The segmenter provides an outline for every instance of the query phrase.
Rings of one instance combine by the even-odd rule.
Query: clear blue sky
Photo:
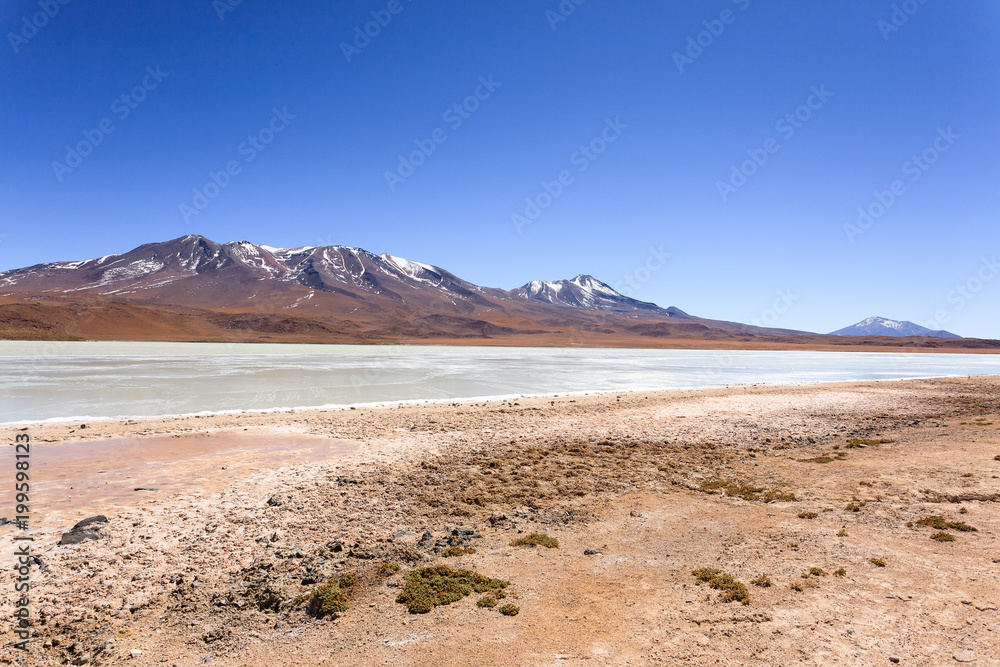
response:
[[[197,232],[219,242],[242,239],[274,246],[345,244],[436,264],[478,284],[511,288],[533,279],[558,279],[586,272],[639,298],[708,317],[827,332],[874,314],[940,325],[961,335],[1000,336],[1000,269],[984,261],[1000,253],[1000,4],[983,0],[909,0],[909,4],[885,0],[828,3],[756,0],[655,3],[630,0],[587,0],[563,17],[559,1],[488,3],[422,0],[268,3],[257,0],[42,1],[8,0],[0,11],[0,269],[125,251],[139,244]],[[541,194],[545,210],[519,229],[511,219]],[[411,174],[398,159],[418,150],[416,141],[435,148]],[[227,185],[197,199],[212,172]],[[66,146],[88,150],[87,134],[101,142],[77,161]],[[731,171],[756,155],[762,166],[748,163],[745,183]],[[859,206],[881,215],[857,227]],[[560,194],[549,203],[542,182]],[[237,174],[218,177],[231,161]]]

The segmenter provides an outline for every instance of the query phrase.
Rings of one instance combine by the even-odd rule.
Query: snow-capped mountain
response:
[[[896,337],[919,336],[941,338],[961,338],[961,336],[942,330],[932,330],[908,321],[900,321],[874,316],[852,325],[833,332],[829,335],[842,336],[889,336]]]
[[[620,312],[633,312],[638,311],[655,312],[674,317],[683,317],[687,314],[674,307],[664,309],[653,303],[639,301],[623,295],[604,283],[588,275],[580,274],[571,280],[545,281],[532,281],[523,286],[512,291],[512,295],[519,298],[560,306],[596,310]]]
[[[310,246],[286,249],[238,241],[220,244],[194,234],[164,242],[145,244],[127,252],[89,260],[47,263],[0,273],[0,337],[57,335],[126,340],[276,339],[290,337],[354,342],[512,336],[525,345],[549,336],[547,344],[621,344],[625,341],[682,338],[751,340],[807,334],[699,318],[673,307],[663,307],[628,297],[589,275],[579,275],[571,280],[534,281],[514,290],[477,286],[437,266],[347,246]]]
[[[588,275],[554,282],[535,281],[515,290],[482,287],[461,279],[442,268],[386,254],[375,254],[363,249],[343,246],[310,246],[288,249],[237,241],[221,244],[194,234],[164,242],[146,244],[125,253],[91,260],[47,263],[0,273],[0,295],[11,296],[28,293],[126,298],[190,306],[233,309],[265,302],[270,310],[297,308],[325,313],[365,312],[392,307],[432,314],[469,313],[486,310],[517,311],[543,306],[565,309],[625,312],[643,312],[685,318],[683,311],[631,299]]]

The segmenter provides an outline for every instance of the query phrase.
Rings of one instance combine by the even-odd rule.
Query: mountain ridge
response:
[[[198,234],[190,234],[170,240],[144,244],[128,251],[87,260],[51,262],[0,272],[0,339],[173,340],[346,343],[465,343],[531,346],[693,347],[787,347],[856,345],[934,347],[947,344],[919,339],[889,343],[886,339],[838,337],[696,317],[674,306],[665,307],[627,297],[589,274],[553,281],[534,280],[511,290],[475,285],[440,267],[386,253],[376,254],[361,248],[334,245],[279,248],[243,240],[218,243]],[[963,338],[960,347],[998,347],[1000,343]]]
[[[922,336],[936,338],[963,338],[959,335],[943,330],[932,330],[909,321],[901,320],[894,320],[878,316],[872,316],[852,325],[830,333],[833,336],[882,336],[899,337]]]

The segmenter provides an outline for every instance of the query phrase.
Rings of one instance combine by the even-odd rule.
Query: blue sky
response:
[[[0,269],[125,251],[139,244],[197,232],[217,241],[244,240],[276,246],[344,244],[436,264],[478,284],[508,288],[587,272],[633,296],[702,316],[825,332],[875,314],[940,326],[965,336],[1000,337],[1000,225],[1000,6],[993,2],[928,0],[815,3],[752,0],[663,3],[607,0],[482,3],[419,0],[271,3],[255,0],[182,0],[133,3],[11,0],[0,11]]]

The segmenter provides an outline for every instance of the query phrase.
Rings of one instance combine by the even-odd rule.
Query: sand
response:
[[[46,567],[32,569],[33,638],[29,655],[13,649],[14,634],[6,630],[0,663],[172,665],[646,665],[884,665],[1000,664],[1000,515],[1000,377],[778,387],[751,387],[358,409],[98,422],[86,425],[31,425],[34,550]],[[515,617],[477,606],[477,593],[426,614],[411,614],[397,601],[406,571],[440,563],[511,581],[507,600],[521,609]],[[347,612],[318,619],[307,613],[310,592],[345,573],[357,574]],[[747,585],[750,603],[727,602],[691,574],[699,568],[718,568]],[[99,539],[58,547],[59,538],[79,519],[105,513]],[[931,514],[978,531],[947,530],[954,542],[931,541],[937,530],[915,524]],[[538,531],[559,539],[558,549],[511,547],[511,541]],[[0,614],[12,615],[14,570],[3,568]],[[475,553],[445,559],[448,543],[475,547]],[[13,553],[14,525],[0,527],[6,553]],[[12,447],[5,448],[2,468],[12,472]],[[0,516],[14,515],[8,494]],[[764,574],[768,588],[750,583]],[[5,443],[21,431],[5,430]]]

